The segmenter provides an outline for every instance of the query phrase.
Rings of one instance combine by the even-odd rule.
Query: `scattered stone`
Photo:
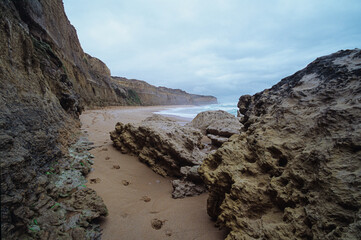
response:
[[[93,184],[95,184],[101,182],[101,179],[99,178],[92,178],[91,180],[90,178],[90,183]]]
[[[122,180],[122,184],[125,186],[127,186],[131,183],[127,180]]]
[[[150,202],[151,200],[151,198],[147,196],[144,196],[140,199],[145,202]]]
[[[113,169],[120,169],[120,166],[118,165],[113,165]]]
[[[105,160],[109,160],[111,158],[107,156],[106,158],[105,156]]]

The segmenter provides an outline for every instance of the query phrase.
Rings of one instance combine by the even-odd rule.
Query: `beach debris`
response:
[[[152,220],[151,223],[152,228],[157,230],[161,229],[164,224],[166,220],[161,220],[156,218]]]
[[[127,186],[131,183],[127,180],[122,180],[122,184],[125,186]]]
[[[147,196],[144,196],[140,199],[145,202],[150,202],[151,200],[151,198]]]

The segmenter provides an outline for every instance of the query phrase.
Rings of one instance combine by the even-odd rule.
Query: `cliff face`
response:
[[[106,215],[106,209],[101,199],[92,191],[82,187],[85,180],[83,176],[89,172],[91,162],[85,153],[83,158],[73,155],[80,150],[86,152],[86,148],[77,147],[69,152],[69,145],[77,138],[75,134],[79,125],[78,117],[84,107],[90,107],[114,105],[141,105],[136,92],[115,82],[111,77],[110,71],[104,63],[83,52],[73,26],[69,23],[61,0],[1,0],[0,5],[0,148],[1,172],[1,237],[7,239],[27,239],[43,237],[53,239],[87,238],[96,240],[99,236],[99,229],[91,222],[95,218]]]
[[[191,94],[185,92],[179,89],[172,89],[164,87],[156,87],[147,83],[143,81],[131,79],[131,80],[124,78],[117,77],[113,77],[113,80],[118,84],[127,88],[131,89],[135,91],[139,97],[140,101],[142,105],[195,105],[210,104],[217,103],[217,99],[212,96],[207,96]]]
[[[199,171],[210,188],[210,195],[208,201],[208,214],[217,220],[218,225],[228,228],[230,232],[227,239],[361,239],[361,233],[361,68],[361,50],[346,50],[316,59],[304,69],[286,78],[271,88],[251,96],[241,96],[238,106],[240,111],[244,116],[242,121],[246,130],[243,134],[231,136],[232,141],[224,144],[216,153],[205,160]]]
[[[97,76],[109,74],[104,64],[83,53],[77,38],[75,30],[69,23],[65,15],[61,1],[7,1],[0,1],[0,108],[1,206],[1,236],[5,239],[29,239],[43,236],[55,239],[69,239],[73,234],[81,236],[87,235],[96,238],[100,235],[94,232],[89,224],[92,219],[106,214],[106,209],[101,199],[89,189],[81,189],[75,182],[82,183],[86,180],[81,176],[89,171],[90,165],[86,159],[81,162],[69,154],[68,146],[75,138],[74,134],[79,124],[77,117],[82,111],[84,104],[93,105],[100,105],[117,101],[105,78]],[[87,214],[71,214],[77,198],[83,198],[82,208]],[[64,168],[72,168],[70,176],[73,180],[67,184],[58,184],[67,173]],[[97,97],[94,93],[101,92],[101,96]]]

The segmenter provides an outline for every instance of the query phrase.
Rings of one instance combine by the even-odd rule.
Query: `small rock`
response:
[[[93,184],[95,184],[101,182],[101,179],[99,178],[92,178],[94,179],[90,179],[90,183]]]
[[[111,158],[107,156],[106,158],[105,156],[105,160],[109,160]]]
[[[100,150],[104,151],[108,151],[108,148],[103,148]]]
[[[147,196],[144,196],[140,199],[145,202],[150,202],[151,200],[151,198]]]
[[[165,221],[163,219],[163,221],[156,218],[151,221],[152,228],[157,230],[161,229]]]
[[[120,169],[120,166],[118,165],[113,165],[113,168],[116,169]]]
[[[125,186],[127,186],[131,183],[127,180],[122,180],[122,184]]]

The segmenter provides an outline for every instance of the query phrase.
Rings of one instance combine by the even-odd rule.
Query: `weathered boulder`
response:
[[[207,134],[211,134],[229,138],[230,137],[234,134],[239,134],[242,129],[243,125],[239,122],[239,120],[232,115],[234,117],[227,119],[214,121],[213,123],[208,126],[206,130]]]
[[[222,110],[217,110],[215,111],[207,111],[199,113],[191,122],[186,125],[187,126],[196,128],[201,130],[203,134],[207,136],[215,147],[220,147],[223,143],[227,142],[229,137],[230,137],[234,134],[238,134],[242,131],[243,125],[238,118],[227,112]]]
[[[233,136],[217,150],[215,154],[209,156],[200,167],[199,172],[208,186],[210,193],[207,204],[208,214],[217,221],[217,225],[231,230],[226,239],[361,239],[361,233],[361,69],[361,51],[357,49],[338,52],[315,60],[304,69],[286,78],[271,88],[251,96],[241,96],[238,106],[242,115],[245,132]]]
[[[207,128],[217,121],[220,120],[220,121],[224,121],[227,119],[235,119],[235,116],[225,111],[221,110],[217,110],[215,111],[205,111],[198,114],[197,115],[190,123],[189,123],[185,125],[191,127],[195,128],[200,129],[205,136],[207,133]]]
[[[122,153],[129,153],[137,155],[139,160],[145,163],[155,172],[163,176],[168,176],[196,182],[198,184],[202,184],[197,171],[194,167],[199,167],[203,160],[206,154],[201,151],[203,147],[201,140],[203,136],[199,130],[189,127],[181,126],[176,122],[160,115],[154,115],[137,124],[127,124],[117,123],[115,127],[115,131],[111,132],[111,138],[115,147],[119,149]],[[182,194],[177,194],[173,196],[179,196]]]

